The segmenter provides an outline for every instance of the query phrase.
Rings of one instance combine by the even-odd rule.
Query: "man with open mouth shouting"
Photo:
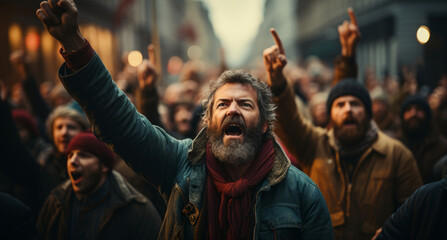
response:
[[[59,70],[59,77],[68,91],[84,110],[92,124],[96,135],[114,149],[126,162],[155,186],[169,203],[158,239],[333,239],[332,227],[326,204],[319,190],[309,177],[291,165],[289,160],[271,133],[274,120],[274,108],[269,87],[244,71],[227,71],[210,84],[210,88],[203,100],[205,129],[201,131],[195,139],[176,140],[159,127],[153,125],[143,116],[139,114],[123,92],[119,90],[98,56],[82,35],[78,27],[77,9],[73,1],[67,0],[43,1],[36,13],[48,31],[62,46],[61,52],[66,61]],[[151,72],[152,64],[148,63],[138,69],[143,72]]]
[[[156,239],[161,224],[161,220],[156,210],[150,201],[134,189],[130,185],[121,175],[113,170],[114,154],[105,144],[101,142],[91,133],[80,133],[72,139],[66,149],[67,157],[67,169],[70,179],[54,189],[45,202],[40,214],[37,224],[39,235],[42,239]]]

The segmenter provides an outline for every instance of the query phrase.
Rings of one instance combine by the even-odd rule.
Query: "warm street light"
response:
[[[143,59],[143,57],[142,55],[139,51],[135,50],[133,51],[131,51],[128,55],[128,60],[129,64],[133,67],[136,67],[140,65]]]
[[[417,31],[417,39],[420,44],[424,44],[427,43],[430,37],[430,31],[428,27],[424,26],[420,26],[418,30]]]

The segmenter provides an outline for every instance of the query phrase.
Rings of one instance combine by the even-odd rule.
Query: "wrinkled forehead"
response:
[[[214,96],[213,102],[215,102],[222,99],[235,100],[240,100],[244,99],[253,101],[256,105],[258,100],[256,91],[250,84],[234,83],[226,83],[216,90],[216,92]]]

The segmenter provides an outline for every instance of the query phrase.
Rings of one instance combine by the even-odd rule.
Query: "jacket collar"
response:
[[[285,178],[286,175],[291,163],[289,159],[286,155],[284,151],[272,135],[268,133],[268,137],[272,139],[274,145],[275,153],[274,161],[272,171],[265,177],[271,186],[275,185]],[[193,166],[202,165],[205,163],[205,155],[207,139],[206,134],[206,128],[203,128],[196,137],[193,141],[192,145],[188,151],[188,158]]]
[[[384,141],[384,139],[382,139],[388,135],[384,134],[381,130],[378,130],[377,134],[377,138],[376,139],[373,143],[371,147],[373,150],[383,155],[386,155],[386,149],[389,145],[389,141]]]
[[[129,202],[133,200],[135,200],[141,203],[146,203],[148,200],[140,193],[131,186],[119,173],[113,170],[112,172],[113,178],[112,178],[115,182],[115,184],[117,192],[124,201],[125,202]]]

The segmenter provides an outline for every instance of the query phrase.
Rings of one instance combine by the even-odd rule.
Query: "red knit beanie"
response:
[[[39,136],[39,132],[38,127],[36,121],[33,116],[26,111],[26,110],[19,109],[15,109],[12,111],[12,115],[13,119],[16,123],[21,125],[27,129],[32,138]]]
[[[92,154],[99,158],[109,169],[113,169],[114,162],[115,160],[115,156],[113,152],[109,148],[107,145],[97,139],[93,133],[83,132],[76,135],[70,142],[66,150],[66,154],[74,150],[79,150],[87,152]]]

